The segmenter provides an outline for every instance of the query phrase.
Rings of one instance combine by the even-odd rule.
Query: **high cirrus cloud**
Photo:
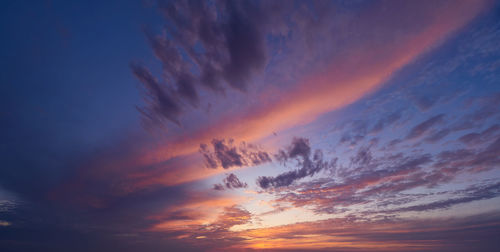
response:
[[[390,209],[391,210],[379,211],[385,213],[394,213],[414,211],[419,212],[440,209],[446,209],[458,204],[461,204],[481,200],[494,198],[500,196],[500,182],[483,185],[476,185],[471,187],[464,190],[465,193],[466,194],[460,197],[452,198],[416,205],[398,208]]]
[[[406,138],[409,139],[414,139],[421,136],[425,133],[429,131],[433,126],[442,122],[444,118],[444,114],[439,114],[428,119],[412,128]]]

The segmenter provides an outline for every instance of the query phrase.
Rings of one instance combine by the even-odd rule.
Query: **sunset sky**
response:
[[[134,252],[163,251],[500,251],[500,2],[492,0],[288,1],[158,1],[154,0],[66,1],[26,1],[4,0],[0,8],[0,140],[0,251],[117,251]]]

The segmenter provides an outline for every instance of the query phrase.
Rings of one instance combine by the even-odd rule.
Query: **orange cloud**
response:
[[[490,232],[490,228],[499,225],[489,214],[462,219],[448,219],[438,218],[427,220],[407,220],[403,219],[383,220],[375,220],[369,221],[365,219],[349,218],[339,218],[310,222],[305,222],[266,228],[251,229],[242,231],[216,230],[201,227],[185,230],[189,235],[183,235],[184,241],[195,245],[201,244],[198,237],[204,237],[203,250],[212,251],[231,251],[264,250],[268,251],[305,250],[374,251],[437,251],[441,248],[457,248],[463,245],[454,243],[454,239],[462,237],[464,232],[468,232],[468,235],[477,236]],[[242,210],[227,208],[227,213],[221,215],[219,221],[231,224],[248,221],[248,215]],[[478,242],[471,241],[470,247],[478,246]],[[472,223],[471,219],[478,219]],[[452,234],[457,234],[455,238]]]
[[[381,86],[396,72],[422,54],[434,47],[455,31],[466,24],[486,6],[486,1],[459,1],[455,2],[438,2],[430,8],[425,7],[417,8],[421,13],[412,13],[411,18],[422,18],[418,20],[402,20],[401,22],[418,22],[422,23],[418,29],[414,27],[400,35],[395,33],[401,32],[392,27],[390,22],[400,22],[383,17],[386,13],[381,11],[360,16],[359,25],[354,25],[358,32],[368,31],[374,23],[380,21],[386,26],[377,36],[388,36],[395,39],[391,41],[368,36],[364,44],[354,46],[347,52],[332,61],[329,67],[306,78],[290,91],[285,93],[276,101],[265,106],[254,108],[243,115],[235,117],[223,118],[219,122],[200,131],[179,136],[164,147],[149,153],[141,158],[141,163],[148,163],[166,160],[176,157],[196,153],[200,144],[208,142],[215,138],[223,138],[230,137],[243,141],[255,142],[275,132],[299,125],[303,125],[311,122],[324,113],[340,108],[349,104],[372,92]],[[182,168],[183,173],[179,175],[179,169],[172,167],[165,167],[165,172],[161,177],[168,185],[173,181],[181,183],[198,179],[218,173],[224,170],[212,171],[203,170],[201,163],[190,163]],[[159,178],[152,178],[151,183],[157,183]],[[374,40],[372,44],[370,38]]]
[[[150,216],[147,219],[159,221],[149,231],[188,231],[194,228],[195,230],[202,226],[217,222],[222,217],[220,216],[227,217],[219,214],[224,210],[231,209],[231,207],[243,201],[245,198],[228,195],[220,195],[216,196],[201,192],[191,192],[192,197],[185,202],[175,206],[170,206],[161,213],[156,215]]]

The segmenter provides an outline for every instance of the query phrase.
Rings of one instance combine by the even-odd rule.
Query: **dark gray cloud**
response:
[[[412,128],[408,135],[405,137],[408,139],[414,139],[421,136],[425,133],[429,131],[433,126],[443,121],[444,117],[444,114],[440,114],[435,116],[434,116],[419,124]]]
[[[236,175],[235,175],[231,173],[231,174],[228,175],[223,181],[227,189],[235,188],[244,188],[248,187],[247,183],[241,182]]]
[[[243,142],[238,146],[236,146],[233,139],[229,139],[226,143],[226,139],[213,139],[211,143],[212,147],[211,149],[207,144],[200,144],[200,153],[204,156],[206,167],[215,169],[220,166],[226,169],[236,166],[240,167],[252,165],[253,166],[259,165],[264,163],[272,161],[269,154],[267,152],[259,150],[257,146]]]
[[[191,104],[196,105],[198,104],[198,94],[194,86],[194,76],[188,71],[189,63],[185,63],[177,47],[173,41],[164,37],[153,35],[151,31],[146,31],[146,37],[147,37],[151,47],[157,58],[163,63],[164,77],[168,83],[175,83],[175,87],[174,94],[184,99],[188,100]]]
[[[181,107],[177,98],[173,90],[160,84],[154,76],[145,68],[136,64],[131,64],[131,68],[133,73],[143,85],[145,92],[145,99],[147,106],[143,108],[137,108],[148,122],[159,123],[163,123],[167,120],[179,124],[178,116],[181,114]]]
[[[213,147],[215,156],[220,163],[223,168],[226,169],[235,166],[243,166],[244,162],[243,157],[237,150],[237,149],[233,144],[233,140],[229,140],[226,145],[225,140],[214,139],[212,142]]]
[[[336,159],[329,162],[323,160],[323,154],[321,150],[315,150],[311,158],[311,150],[309,140],[304,138],[294,138],[290,146],[285,150],[280,150],[278,154],[274,156],[280,161],[286,164],[289,159],[295,159],[297,162],[298,169],[280,174],[277,177],[261,176],[257,179],[257,184],[264,189],[271,187],[277,188],[291,185],[295,181],[302,178],[313,175],[327,168],[336,168]]]
[[[248,187],[247,183],[241,182],[237,176],[235,174],[231,173],[225,177],[222,184],[214,184],[213,189],[216,190],[224,190],[225,188],[230,189],[246,188]]]

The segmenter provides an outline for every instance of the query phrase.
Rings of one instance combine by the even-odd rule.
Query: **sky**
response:
[[[0,119],[0,251],[488,251],[500,249],[500,16],[500,2],[492,0],[294,1],[153,1],[21,1],[5,0],[0,7]]]

